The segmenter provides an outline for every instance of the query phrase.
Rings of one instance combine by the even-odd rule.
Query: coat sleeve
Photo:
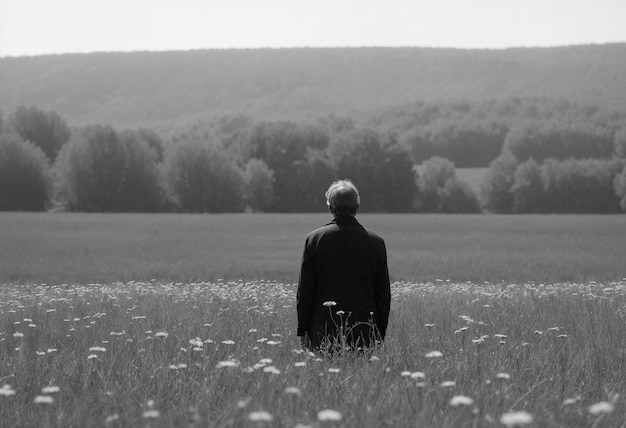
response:
[[[391,297],[386,248],[383,240],[381,240],[378,257],[379,257],[375,288],[376,307],[378,318],[378,323],[377,327],[383,340],[385,337],[390,311]]]
[[[297,317],[298,321],[297,332],[297,336],[304,336],[309,329],[309,325],[313,311],[315,295],[315,269],[313,260],[309,248],[309,238],[307,238],[303,253],[299,278],[297,294]]]

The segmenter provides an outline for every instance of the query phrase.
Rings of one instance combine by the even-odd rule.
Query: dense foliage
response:
[[[72,140],[61,149],[55,165],[55,171],[57,178],[57,196],[59,204],[70,210],[103,212],[142,211],[156,211],[160,203],[160,191],[156,161],[157,155],[148,143],[131,133],[119,133],[110,126],[91,126],[80,130]]]
[[[201,117],[216,117],[233,112],[241,112],[265,120],[300,120],[332,113],[353,112],[355,119],[360,121],[362,115],[421,100],[427,104],[463,100],[473,103],[486,99],[503,101],[515,96],[532,97],[566,97],[576,103],[588,103],[622,111],[626,106],[626,85],[620,70],[626,70],[626,43],[546,48],[524,48],[497,50],[475,50],[431,48],[238,49],[173,52],[96,53],[14,58],[0,58],[0,110],[10,111],[27,102],[55,110],[75,124],[108,123],[118,127],[158,127],[162,129],[183,126]],[[542,107],[528,110],[526,117],[549,119]],[[462,165],[458,159],[450,159],[458,166]],[[552,107],[548,113],[559,114]]]
[[[183,212],[217,212],[240,211],[243,206],[243,177],[237,167],[212,145],[206,144],[201,140],[190,138],[173,146],[166,154],[163,166],[165,187],[171,201]]]
[[[324,192],[333,180],[347,177],[355,182],[363,195],[361,212],[431,212],[464,213],[487,211],[499,213],[562,212],[617,212],[625,209],[623,176],[626,135],[626,115],[556,100],[515,98],[499,102],[416,103],[356,120],[346,117],[330,115],[312,121],[258,120],[242,114],[223,116],[159,134],[150,129],[124,130],[98,125],[70,129],[57,113],[23,106],[0,122],[0,133],[5,139],[34,140],[29,146],[39,149],[46,192],[39,192],[37,209],[53,208],[79,211],[132,212],[165,211],[190,212],[325,212]],[[487,167],[480,196],[456,174],[456,167]],[[7,150],[0,160],[11,167],[4,167],[4,176],[16,181],[27,163],[13,162]],[[54,171],[54,199],[50,205],[47,191],[53,186],[47,170]],[[26,209],[7,202],[4,209]],[[3,197],[17,200],[18,190]]]
[[[467,184],[457,177],[455,167],[453,163],[447,159],[438,157],[433,157],[422,164],[418,169],[419,172],[417,182],[419,193],[418,205],[417,210],[425,212],[466,213],[473,213],[480,212],[479,201]]]
[[[483,183],[483,197],[489,210],[499,213],[610,213],[620,212],[620,199],[623,195],[621,173],[626,163],[623,159],[570,159],[563,161],[548,159],[540,164],[532,158],[522,162],[510,153],[505,153],[492,163]]]
[[[26,141],[14,134],[0,134],[0,210],[11,211],[43,211],[48,205],[51,186],[51,182],[49,166],[43,151],[33,143]]]
[[[8,120],[8,126],[25,140],[33,143],[39,147],[49,159],[54,160],[59,150],[70,139],[70,129],[66,122],[55,112],[51,111],[45,111],[36,107],[29,107],[19,106]]]

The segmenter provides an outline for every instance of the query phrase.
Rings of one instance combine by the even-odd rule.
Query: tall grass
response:
[[[324,357],[302,351],[295,335],[294,285],[272,282],[162,283],[158,282],[75,285],[4,285],[0,290],[0,420],[5,427],[38,426],[78,427],[89,426],[312,426],[380,427],[385,426],[501,426],[511,412],[527,412],[533,426],[617,426],[625,420],[626,352],[626,280],[609,283],[504,284],[435,282],[429,283],[396,282],[392,286],[392,313],[386,344],[371,355]]]

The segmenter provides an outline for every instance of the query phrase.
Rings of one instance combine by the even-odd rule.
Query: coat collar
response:
[[[353,224],[358,225],[359,223],[355,217],[356,216],[350,215],[335,215],[333,219],[329,224],[336,224],[340,225]]]

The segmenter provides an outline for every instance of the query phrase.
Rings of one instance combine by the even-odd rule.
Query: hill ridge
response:
[[[615,110],[626,110],[626,81],[620,76],[626,68],[626,43],[533,48],[469,49],[414,47],[274,48],[171,51],[107,52],[0,58],[0,110],[8,113],[19,105],[33,105],[58,112],[72,124],[107,123],[124,127],[147,126],[161,128],[185,124],[199,119],[233,113],[243,113],[261,119],[294,119],[313,118],[330,114],[353,116],[419,101],[432,102],[472,101],[534,96],[565,99]]]

